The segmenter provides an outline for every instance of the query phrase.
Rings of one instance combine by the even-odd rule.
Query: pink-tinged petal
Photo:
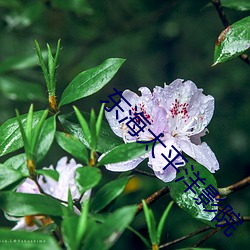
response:
[[[174,159],[177,153],[175,152],[171,146],[174,144],[178,151],[179,150],[180,150],[177,144],[175,144],[175,139],[171,138],[170,137],[167,141],[163,141],[166,146],[166,148],[165,148],[160,144],[156,145],[155,150],[155,158],[153,158],[150,154],[149,159],[148,166],[154,170],[155,174],[157,177],[165,182],[169,182],[173,180],[176,176],[176,170],[173,166],[169,165],[166,169],[164,169],[168,164],[169,163],[166,159],[166,158],[170,161]],[[180,156],[173,162],[173,163],[177,168],[185,165],[185,163]],[[176,165],[174,164],[178,162],[183,162],[183,164],[181,165]],[[171,155],[171,157],[169,153],[170,151],[169,150],[172,150]],[[165,155],[165,159],[163,155]]]
[[[153,94],[154,98],[158,104],[162,106],[167,110],[168,114],[168,119],[171,128],[169,132],[174,136],[178,135],[185,136],[189,136],[197,134],[204,130],[210,121],[212,117],[214,110],[214,98],[208,94],[207,96],[202,93],[203,89],[198,89],[195,84],[191,81],[185,81],[181,79],[177,79],[169,85],[164,86],[164,88],[156,87]]]
[[[200,145],[196,145],[190,142],[192,141],[189,140],[180,140],[178,141],[181,149],[188,155],[199,163],[204,166],[212,173],[219,169],[219,164],[217,160],[215,155],[208,145],[204,142]]]
[[[40,194],[40,192],[35,182],[32,180],[28,178],[17,188],[16,192],[25,193],[36,194]]]
[[[127,161],[111,164],[109,164],[105,165],[106,169],[112,171],[116,172],[120,172],[129,171],[137,167],[146,157],[147,156],[142,156],[135,159]]]

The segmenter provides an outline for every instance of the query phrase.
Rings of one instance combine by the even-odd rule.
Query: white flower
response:
[[[38,183],[45,193],[63,201],[68,201],[68,190],[70,190],[73,199],[79,199],[80,195],[79,191],[78,191],[74,177],[76,169],[82,165],[76,164],[75,160],[71,159],[67,164],[67,157],[64,157],[59,160],[55,169],[52,165],[48,168],[43,169],[48,169],[55,170],[59,173],[59,177],[58,181],[46,176],[40,176],[38,179]],[[33,231],[39,228],[36,224],[45,225],[52,222],[49,217],[41,216],[25,216],[19,220],[16,226],[11,230],[22,230]],[[41,194],[35,182],[28,178],[15,190],[18,192],[24,193]],[[89,198],[90,194],[90,189],[84,193],[84,194],[80,202],[84,201],[85,199]],[[34,225],[34,219],[37,222]],[[77,214],[78,211],[75,210]]]
[[[172,181],[176,176],[176,169],[170,166],[164,169],[168,162],[163,158],[162,154],[167,156],[172,145],[179,151],[183,151],[188,155],[204,166],[213,173],[219,169],[219,164],[214,154],[210,148],[205,142],[201,142],[201,136],[205,135],[207,126],[211,119],[214,111],[214,98],[209,95],[207,96],[202,93],[203,89],[197,89],[196,85],[191,81],[185,81],[181,79],[177,79],[169,85],[165,85],[164,88],[156,86],[152,93],[145,87],[139,89],[143,95],[139,96],[129,90],[125,90],[122,95],[131,105],[130,107],[124,100],[119,105],[125,112],[118,111],[121,117],[116,120],[116,109],[109,112],[105,112],[106,117],[114,133],[123,139],[125,143],[136,141],[149,141],[154,138],[153,133],[156,137],[161,134],[159,138],[164,144],[159,143],[154,149],[154,158],[150,152],[145,155],[129,161],[115,164],[107,164],[106,168],[112,171],[127,171],[133,169],[146,158],[150,158],[148,164],[154,171],[157,177],[166,182]],[[127,124],[128,120],[119,123],[122,117],[134,117],[141,112],[150,123],[138,136],[134,136]],[[183,159],[179,156],[174,162],[179,162]],[[168,158],[172,160],[174,155]],[[139,131],[138,127],[136,130]]]

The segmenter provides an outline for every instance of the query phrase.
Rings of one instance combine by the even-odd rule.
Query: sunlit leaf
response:
[[[63,92],[59,106],[61,106],[75,101],[93,94],[100,90],[103,87],[112,79],[125,60],[118,58],[112,58],[108,59],[98,66],[82,72],[75,77],[69,84]]]
[[[214,62],[213,66],[219,63],[225,62],[240,55],[250,47],[250,16],[249,16],[227,27],[219,36],[215,46],[214,57]]]

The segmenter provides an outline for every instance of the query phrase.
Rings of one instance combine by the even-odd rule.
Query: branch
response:
[[[143,175],[156,178],[155,174],[149,173],[141,170],[135,169],[134,168],[134,172],[136,172],[142,175]]]
[[[215,228],[215,229],[209,226],[202,228],[196,231],[181,237],[177,239],[167,243],[160,245],[159,248],[164,248],[175,244],[185,240],[199,234],[211,229],[214,229],[206,235],[193,246],[194,247],[196,247],[203,243],[206,240],[217,232],[226,227],[230,225],[226,225],[225,227],[217,228]],[[243,222],[246,221],[250,221],[250,216],[242,216],[240,217]],[[230,221],[230,224],[235,224],[235,222],[234,221]],[[224,222],[220,222],[219,225],[225,224]]]
[[[224,188],[219,188],[218,190],[221,196],[226,196],[232,193],[240,190],[250,185],[250,176],[247,177],[236,183]]]
[[[211,229],[213,229],[209,226],[202,228],[196,231],[184,236],[172,241],[159,246],[159,248],[164,248],[180,242],[184,240],[192,237],[196,235]]]
[[[211,0],[211,2],[215,7],[223,24],[224,28],[228,28],[226,27],[230,26],[230,23],[226,15],[225,14],[225,13],[221,4],[220,0]],[[239,57],[245,62],[249,65],[250,65],[250,60],[247,54],[241,54]]]
[[[157,191],[147,198],[145,200],[146,204],[149,205],[153,203],[158,199],[165,195],[165,194],[169,193],[169,189],[166,185],[166,187],[164,187]],[[143,205],[141,202],[139,205],[138,203],[137,210],[136,214],[140,213],[143,209]]]

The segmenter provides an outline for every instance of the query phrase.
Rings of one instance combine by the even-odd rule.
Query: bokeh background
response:
[[[0,124],[15,115],[15,107],[22,113],[26,113],[31,102],[35,103],[35,110],[46,108],[46,90],[41,70],[38,66],[34,46],[34,39],[38,41],[44,51],[48,42],[54,49],[59,38],[62,42],[62,48],[59,58],[59,65],[57,73],[57,94],[58,100],[69,82],[80,72],[95,66],[108,58],[115,57],[126,58],[125,63],[111,82],[96,94],[75,103],[81,110],[88,111],[93,107],[98,110],[100,106],[99,101],[105,99],[115,87],[120,90],[130,89],[137,92],[140,86],[147,86],[152,90],[156,85],[163,86],[163,83],[170,83],[177,78],[189,79],[196,83],[198,87],[204,89],[204,93],[214,96],[216,102],[214,116],[208,127],[210,133],[204,138],[216,155],[220,164],[220,169],[215,175],[219,187],[225,187],[242,179],[250,174],[249,146],[250,102],[249,66],[238,58],[212,68],[214,44],[223,27],[215,9],[211,6],[207,6],[208,1],[158,0],[109,0],[103,1],[91,0],[0,0]],[[205,226],[193,219],[175,205],[171,211],[165,227],[162,243],[170,241]],[[220,231],[201,246],[219,249],[248,249],[250,241],[250,223],[244,222],[229,239]],[[165,185],[158,179],[138,176],[120,199],[116,202],[116,206],[141,202],[139,201]],[[228,197],[228,202],[235,210],[245,216],[250,214],[249,190],[244,189]],[[137,237],[126,232],[112,249],[145,249]],[[40,167],[55,163],[65,154],[55,143]],[[151,206],[158,219],[170,199],[167,195]],[[232,23],[250,14],[249,12],[239,12],[227,9],[226,13]],[[136,218],[133,226],[143,233],[147,235],[143,213]],[[189,240],[169,248],[174,249],[192,245],[200,239],[201,235]],[[105,180],[116,178],[117,174],[103,170]],[[22,90],[31,86],[35,88],[34,93],[22,94]],[[1,226],[13,226],[2,215]],[[69,105],[62,108],[62,113],[71,112],[73,108]],[[140,168],[149,171],[144,162]],[[20,95],[15,94],[20,87]],[[7,155],[1,162],[11,156]]]

